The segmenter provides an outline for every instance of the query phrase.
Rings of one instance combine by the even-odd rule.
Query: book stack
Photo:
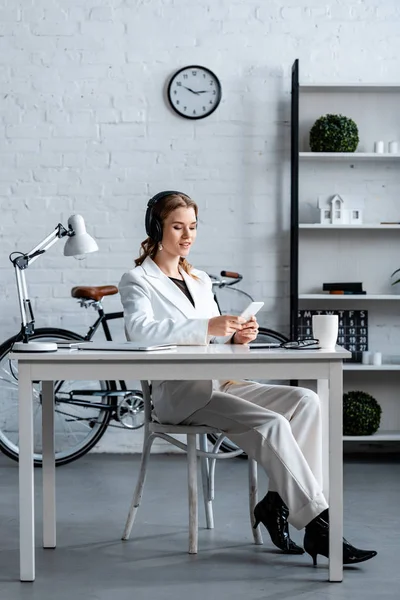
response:
[[[340,283],[323,283],[323,291],[327,291],[333,295],[365,295],[367,291],[363,291],[363,286],[362,282],[344,282]]]

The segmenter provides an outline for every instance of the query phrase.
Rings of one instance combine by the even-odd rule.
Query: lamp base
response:
[[[13,352],[57,352],[57,344],[54,342],[18,342],[14,344],[12,348]]]

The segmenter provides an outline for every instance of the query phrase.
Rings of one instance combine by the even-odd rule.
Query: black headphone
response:
[[[153,196],[148,202],[147,207],[145,218],[145,226],[146,232],[149,237],[156,242],[161,242],[163,233],[162,228],[162,223],[158,215],[154,214],[153,208],[159,201],[168,196],[176,194],[180,195],[182,192],[174,191],[162,191]]]

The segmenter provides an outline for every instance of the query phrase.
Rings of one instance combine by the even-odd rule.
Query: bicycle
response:
[[[60,381],[55,383],[55,428],[56,465],[60,466],[76,460],[85,454],[97,444],[109,426],[133,429],[139,429],[144,423],[144,408],[142,391],[135,389],[129,389],[125,381],[76,382]],[[9,356],[14,343],[20,339],[20,333],[5,341],[0,347],[0,450],[10,458],[18,461],[18,377],[17,364]],[[113,341],[107,321],[123,318],[123,312],[105,313],[102,303],[104,297],[118,294],[118,287],[110,286],[87,287],[81,286],[72,288],[71,294],[78,302],[81,307],[91,307],[97,311],[98,317],[84,336],[72,331],[59,328],[37,328],[29,340],[64,342],[76,342],[91,341],[101,325],[106,340]],[[221,275],[222,279],[212,276],[214,294],[221,314],[226,314],[228,308],[237,315],[243,309],[239,307],[238,298],[247,305],[252,300],[251,296],[242,290],[232,287],[242,280],[242,275],[222,270]],[[41,467],[41,391],[39,382],[34,386],[35,418],[34,464]],[[284,335],[265,328],[260,328],[257,341],[287,341]],[[226,302],[227,295],[235,299],[237,310]],[[229,440],[224,441],[221,449],[227,451],[231,448]]]

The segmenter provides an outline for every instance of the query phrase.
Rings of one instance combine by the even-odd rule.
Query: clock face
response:
[[[185,118],[194,119],[201,119],[211,114],[217,107],[221,99],[221,86],[218,77],[208,69],[200,66],[189,66],[181,69],[174,74],[170,80],[167,93],[169,101],[174,111]]]

